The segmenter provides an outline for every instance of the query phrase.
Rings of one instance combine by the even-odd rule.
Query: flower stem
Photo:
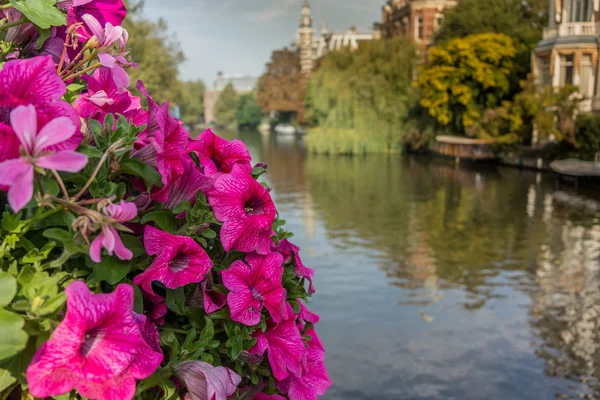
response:
[[[59,185],[65,198],[65,199],[69,199],[69,195],[64,183],[62,179],[56,170],[52,169],[50,170],[58,182]]]
[[[0,9],[6,9],[14,6],[10,3],[6,3],[8,4],[0,5]]]
[[[0,31],[9,29],[9,28],[23,24],[29,22],[26,18],[21,19],[21,20],[13,22],[0,25]]]
[[[123,143],[121,139],[113,144],[108,148],[99,162],[91,177],[89,179],[84,186],[74,198],[75,201],[84,194],[93,181],[96,177],[105,161],[107,160],[111,153],[115,152]]]
[[[97,68],[102,66],[102,64],[101,63],[97,63],[81,71],[63,78],[64,81],[68,81],[72,79],[74,79],[84,74]]]

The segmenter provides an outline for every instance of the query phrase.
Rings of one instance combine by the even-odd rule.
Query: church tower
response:
[[[302,7],[301,19],[298,31],[297,30],[298,43],[300,50],[300,60],[302,73],[307,75],[311,74],[314,66],[313,51],[313,41],[314,31],[310,6],[307,0],[305,1]]]

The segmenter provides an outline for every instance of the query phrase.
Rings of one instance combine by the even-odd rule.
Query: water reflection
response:
[[[269,179],[280,212],[287,220],[309,264],[317,270],[317,296],[312,307],[324,316],[319,331],[329,351],[328,365],[335,385],[325,399],[501,399],[600,398],[600,243],[600,205],[593,193],[577,194],[568,187],[557,188],[551,176],[511,169],[472,169],[421,158],[359,157],[347,158],[308,156],[301,141],[252,133],[240,133],[256,159],[269,163]],[[239,134],[224,133],[231,138]]]

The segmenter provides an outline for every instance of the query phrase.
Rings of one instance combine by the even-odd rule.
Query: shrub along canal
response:
[[[268,180],[280,212],[296,235],[292,240],[302,247],[303,262],[316,270],[316,296],[310,308],[323,316],[318,330],[328,352],[327,364],[334,385],[323,399],[329,400],[374,399],[507,399],[600,398],[600,202],[566,187],[557,188],[553,176],[507,168],[471,169],[424,158],[379,156],[357,157],[331,157],[307,155],[302,141],[288,137],[262,136],[257,133],[218,133],[230,139],[237,136],[246,142],[255,160],[269,164]]]

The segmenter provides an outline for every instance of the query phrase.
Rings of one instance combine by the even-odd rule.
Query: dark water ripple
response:
[[[600,203],[595,193],[578,193],[567,187],[557,187],[551,176],[508,169],[470,169],[419,158],[377,156],[346,158],[308,156],[301,141],[242,132],[239,136],[247,143],[255,159],[268,163],[273,197],[302,251],[304,263],[315,269],[318,294],[310,306],[323,317],[317,329],[328,351],[327,364],[334,384],[324,400],[405,399],[600,399]]]

